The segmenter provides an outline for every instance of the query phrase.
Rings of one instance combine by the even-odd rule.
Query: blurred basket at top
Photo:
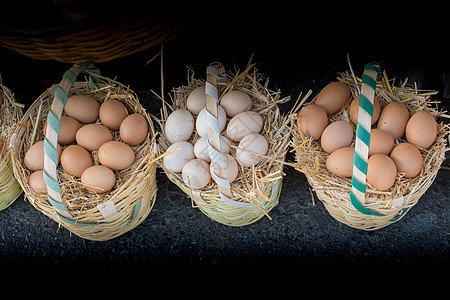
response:
[[[63,1],[59,3],[42,0],[32,4],[39,10],[39,14],[34,13],[32,8],[28,9],[28,15],[23,16],[23,9],[16,9],[9,18],[11,22],[3,20],[5,24],[0,31],[0,46],[17,52],[35,60],[54,60],[67,63],[75,63],[81,61],[90,61],[96,63],[109,61],[145,50],[158,45],[175,37],[181,30],[182,20],[177,17],[148,15],[144,16],[138,13],[136,8],[110,8],[99,7],[99,3],[86,5],[79,1]],[[86,12],[79,8],[90,10]]]

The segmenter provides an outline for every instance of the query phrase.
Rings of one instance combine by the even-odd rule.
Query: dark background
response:
[[[288,274],[279,271],[295,271],[295,275],[324,274],[337,276],[341,274],[399,274],[422,278],[446,269],[449,263],[449,172],[447,160],[432,186],[402,220],[376,232],[367,232],[351,228],[333,219],[315,196],[313,201],[304,175],[289,167],[284,168],[286,175],[279,203],[270,213],[272,221],[265,217],[252,225],[235,228],[216,223],[191,206],[191,200],[164,176],[158,168],[158,190],[156,204],[147,219],[134,230],[110,241],[94,242],[78,238],[36,210],[21,197],[0,214],[0,270],[13,272],[19,270],[34,272],[69,270],[74,273],[100,272],[111,275],[130,270],[147,270],[161,274],[190,274],[194,269],[219,275],[223,271],[238,271],[240,278],[261,276],[259,270],[271,274]],[[359,76],[367,62],[378,61],[390,77],[415,82],[419,88],[438,90],[437,99],[442,101],[444,109],[448,109],[450,100],[450,68],[448,52],[448,25],[441,7],[432,5],[383,9],[384,3],[358,9],[351,6],[342,7],[312,6],[266,5],[262,3],[244,9],[242,3],[228,2],[211,10],[211,14],[205,17],[203,5],[191,3],[159,10],[167,16],[180,17],[184,20],[183,32],[164,46],[164,74],[166,91],[186,83],[187,66],[192,66],[198,77],[204,76],[206,66],[213,61],[221,61],[229,70],[236,66],[243,69],[252,54],[259,70],[269,76],[271,89],[280,89],[283,96],[290,95],[294,100],[280,107],[284,113],[289,111],[298,95],[312,89],[315,95],[340,72],[348,69],[347,58],[348,53],[355,71]],[[58,82],[70,64],[51,61],[37,61],[0,47],[0,72],[4,84],[13,90],[18,101],[28,107],[45,89]],[[158,114],[161,103],[149,90],[160,92],[159,60],[145,63],[159,51],[158,47],[137,54],[97,65],[104,75],[130,85],[150,113]],[[114,16],[155,13],[154,9],[143,10],[135,6],[100,8],[93,5],[89,14],[101,21],[105,15]],[[4,15],[2,26],[32,26],[45,21],[28,9],[28,13]],[[59,17],[52,21],[65,22],[64,18]],[[293,161],[291,153],[286,159]]]

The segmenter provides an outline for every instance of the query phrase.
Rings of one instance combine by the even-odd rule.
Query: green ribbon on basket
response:
[[[380,79],[382,74],[380,65],[377,63],[369,63],[365,65],[363,77],[362,78],[362,85],[359,102],[359,107],[363,110],[370,116],[370,121],[366,116],[365,120],[361,114],[358,114],[358,121],[356,127],[356,136],[355,149],[353,161],[352,184],[352,189],[350,193],[350,199],[353,206],[360,212],[366,215],[377,216],[384,216],[384,215],[373,211],[367,208],[361,203],[364,199],[364,195],[366,191],[367,162],[368,158],[368,149],[370,145],[370,131],[374,108],[373,101],[373,97],[366,97],[368,96],[362,93],[369,91],[370,95],[373,91],[373,96],[375,95],[376,87],[376,81]],[[401,213],[397,216],[398,217],[388,221],[394,222],[403,216],[409,209],[409,207],[403,209]],[[364,151],[360,151],[359,155],[356,150],[358,146],[359,150],[364,149]],[[356,195],[357,194],[363,199],[359,199]],[[356,168],[359,172],[355,172]]]

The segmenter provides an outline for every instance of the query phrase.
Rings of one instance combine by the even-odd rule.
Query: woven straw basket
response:
[[[61,27],[49,28],[37,33],[16,29],[3,29],[0,33],[0,45],[11,50],[18,52],[33,59],[42,60],[54,60],[69,63],[75,63],[81,61],[90,61],[96,63],[109,61],[154,47],[177,36],[181,30],[182,20],[175,18],[153,16],[145,18],[124,18],[97,24],[74,32],[71,27]]]
[[[350,193],[352,189],[352,178],[346,178],[334,175],[328,171],[325,164],[328,154],[323,150],[319,141],[314,141],[301,132],[298,127],[296,114],[293,114],[294,128],[292,138],[292,145],[296,153],[296,161],[294,165],[297,170],[305,174],[310,185],[331,215],[339,221],[354,228],[366,230],[376,230],[389,225],[401,219],[426,191],[433,182],[440,167],[445,158],[445,153],[448,149],[446,139],[449,132],[449,126],[438,122],[437,138],[428,149],[419,148],[423,158],[424,163],[420,174],[413,178],[405,178],[404,173],[398,172],[394,186],[386,191],[378,191],[366,182],[365,201],[363,206],[351,200]],[[438,101],[431,100],[429,96],[436,95],[436,91],[422,91],[406,86],[407,80],[396,85],[394,80],[389,80],[384,71],[383,76],[376,81],[376,88],[375,95],[379,100],[382,108],[386,105],[393,102],[403,102],[407,107],[411,116],[418,111],[426,110],[436,118],[448,116],[438,110]],[[351,99],[359,95],[362,84],[362,79],[355,76],[353,72],[342,73],[338,76],[338,80],[347,84],[351,90],[352,95]],[[340,111],[329,116],[329,121],[343,120],[349,122],[355,129],[349,115],[350,100]],[[396,140],[397,144],[406,140]],[[351,146],[355,146],[355,138]]]
[[[252,111],[258,112],[263,118],[263,130],[259,133],[267,139],[269,147],[268,153],[264,156],[262,161],[252,167],[244,167],[239,163],[239,171],[237,179],[229,185],[233,197],[223,198],[216,182],[212,179],[204,188],[197,190],[192,188],[184,183],[181,172],[173,172],[165,167],[162,160],[158,161],[158,165],[164,170],[167,177],[192,199],[192,206],[198,208],[206,215],[217,222],[231,226],[242,226],[250,224],[260,219],[266,215],[270,220],[269,211],[277,205],[282,185],[284,160],[289,142],[291,128],[288,118],[281,115],[277,104],[288,101],[290,97],[280,98],[280,91],[274,92],[267,88],[268,82],[254,67],[250,62],[244,71],[233,74],[227,73],[222,80],[217,82],[217,94],[219,98],[227,92],[233,90],[238,90],[247,93],[252,98]],[[160,154],[163,155],[170,145],[164,133],[165,123],[171,111],[178,109],[187,109],[186,100],[191,91],[200,86],[205,85],[204,80],[194,78],[194,71],[188,70],[188,85],[173,89],[172,105],[164,103],[161,113],[161,120],[157,120],[161,127],[162,134],[158,141]],[[231,144],[231,154],[234,158],[238,142],[231,141],[224,130],[221,134],[229,139]],[[194,132],[188,141],[194,144],[200,138],[194,127]],[[208,132],[209,139],[212,132]],[[227,123],[232,118],[228,117]]]
[[[14,176],[11,158],[10,140],[16,125],[21,118],[23,113],[22,114],[23,105],[17,103],[11,90],[10,90],[5,86],[1,84],[1,78],[0,81],[0,96],[2,104],[0,106],[0,123],[1,127],[0,136],[1,141],[0,150],[0,210],[4,209],[14,202],[18,198],[23,191]]]
[[[25,193],[26,197],[35,208],[54,220],[75,234],[86,239],[101,241],[117,237],[139,225],[149,214],[154,204],[156,196],[156,166],[154,162],[154,152],[155,134],[151,120],[145,110],[140,104],[136,94],[119,82],[100,76],[98,70],[94,70],[90,64],[77,63],[68,71],[64,75],[60,84],[52,87],[39,96],[27,111],[18,124],[11,141],[14,173]],[[43,126],[47,121],[53,127],[50,119],[50,112],[59,119],[67,97],[76,94],[87,94],[101,103],[108,99],[115,99],[121,101],[130,113],[138,113],[144,116],[147,120],[149,132],[144,142],[136,146],[131,146],[135,154],[135,160],[131,167],[121,171],[114,171],[116,182],[113,188],[108,192],[99,194],[86,190],[81,183],[80,179],[68,174],[58,165],[56,169],[54,164],[48,163],[48,158],[51,154],[50,146],[56,144],[57,135],[48,128],[45,139],[48,144],[44,144],[45,157],[44,176],[47,187],[48,194],[34,192],[27,182],[31,172],[23,164],[25,152],[36,142],[44,139]],[[83,71],[90,77],[85,81],[75,81],[78,74]],[[98,164],[97,151],[92,151],[94,165]],[[113,140],[121,141],[118,131],[113,131]]]

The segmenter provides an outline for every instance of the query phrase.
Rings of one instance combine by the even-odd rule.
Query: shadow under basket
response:
[[[16,125],[23,115],[22,110],[24,105],[17,103],[11,90],[9,90],[6,86],[2,85],[0,79],[0,95],[2,104],[0,104],[0,123],[1,127],[0,138],[1,139],[0,144],[0,210],[3,210],[13,203],[22,193],[22,189],[20,185],[17,181],[14,175],[11,157],[10,140]]]
[[[143,222],[150,212],[155,202],[156,196],[156,165],[154,161],[154,152],[155,134],[151,120],[145,110],[141,105],[136,94],[124,85],[118,82],[90,72],[84,63],[77,63],[65,75],[59,86],[53,86],[38,97],[26,112],[16,128],[12,141],[14,173],[24,191],[26,198],[36,209],[57,222],[76,235],[86,239],[100,241],[108,240],[119,236],[131,230]],[[69,175],[59,164],[56,170],[60,191],[62,205],[49,200],[49,196],[45,193],[36,193],[28,183],[28,178],[32,172],[24,166],[24,156],[28,149],[36,142],[44,139],[43,127],[53,103],[57,100],[58,89],[63,85],[66,78],[73,78],[84,70],[89,77],[86,81],[72,82],[67,93],[68,97],[78,94],[88,95],[97,100],[99,104],[108,99],[116,99],[124,104],[129,114],[140,113],[148,122],[148,135],[142,143],[131,147],[135,154],[135,160],[131,167],[124,170],[114,172],[116,182],[112,189],[105,193],[95,193],[85,189],[79,178]],[[112,131],[113,140],[121,141],[118,131]],[[96,150],[91,153],[95,165],[99,164]],[[64,215],[61,207],[66,208]],[[97,83],[93,82],[92,78],[96,78]]]
[[[281,91],[272,91],[267,88],[269,82],[249,63],[244,71],[234,74],[226,73],[226,81],[217,83],[218,96],[224,95],[227,91],[238,90],[247,93],[252,100],[252,111],[258,112],[263,117],[263,126],[260,134],[264,136],[268,143],[268,153],[264,156],[262,161],[252,167],[244,167],[238,162],[239,171],[237,179],[230,184],[233,197],[228,200],[223,200],[216,182],[212,179],[204,188],[197,190],[191,189],[183,180],[181,172],[173,172],[165,167],[162,160],[158,160],[158,164],[164,171],[168,178],[192,199],[192,206],[199,209],[214,221],[230,226],[243,226],[251,224],[266,216],[270,219],[269,213],[278,203],[282,185],[284,161],[288,146],[291,127],[288,118],[281,115],[277,104],[287,102],[290,97],[280,98]],[[194,79],[194,72],[189,70],[187,85],[173,89],[173,97],[171,106],[164,102],[161,112],[162,120],[157,120],[160,125],[162,134],[158,140],[160,154],[164,153],[170,145],[164,133],[165,123],[170,113],[167,108],[171,110],[182,109],[187,109],[187,97],[195,88],[205,85],[205,80]],[[231,140],[224,129],[222,133],[231,143],[231,150],[230,155],[234,157],[238,143]],[[194,145],[200,137],[195,129],[188,142]],[[227,122],[231,121],[229,116]]]
[[[326,167],[326,160],[329,155],[322,149],[320,141],[313,141],[299,130],[295,114],[294,128],[292,138],[292,146],[296,154],[296,161],[294,165],[297,170],[304,173],[311,187],[331,215],[337,220],[351,227],[366,230],[377,230],[398,221],[413,207],[432,184],[442,163],[445,159],[445,153],[447,149],[447,136],[449,132],[448,124],[437,123],[437,137],[433,144],[427,149],[419,148],[424,163],[420,174],[412,178],[405,178],[404,173],[398,172],[394,185],[386,191],[378,191],[368,183],[365,195],[365,203],[362,209],[355,208],[350,199],[350,192],[352,188],[352,179],[348,178],[337,176],[328,171]],[[393,102],[403,102],[409,110],[410,116],[419,111],[425,110],[429,112],[437,119],[445,116],[437,107],[437,101],[431,101],[430,96],[438,93],[433,91],[422,91],[406,86],[406,81],[395,86],[393,81],[388,79],[385,72],[382,79],[376,82],[376,89],[375,94],[380,102],[382,108],[386,105]],[[347,84],[351,91],[353,100],[358,95],[361,88],[362,78],[353,77],[351,73],[347,72],[339,74],[338,80]],[[340,111],[329,116],[330,123],[339,120],[343,120],[353,125],[351,121],[349,112],[350,100]],[[403,138],[396,141],[396,144],[405,141]]]

